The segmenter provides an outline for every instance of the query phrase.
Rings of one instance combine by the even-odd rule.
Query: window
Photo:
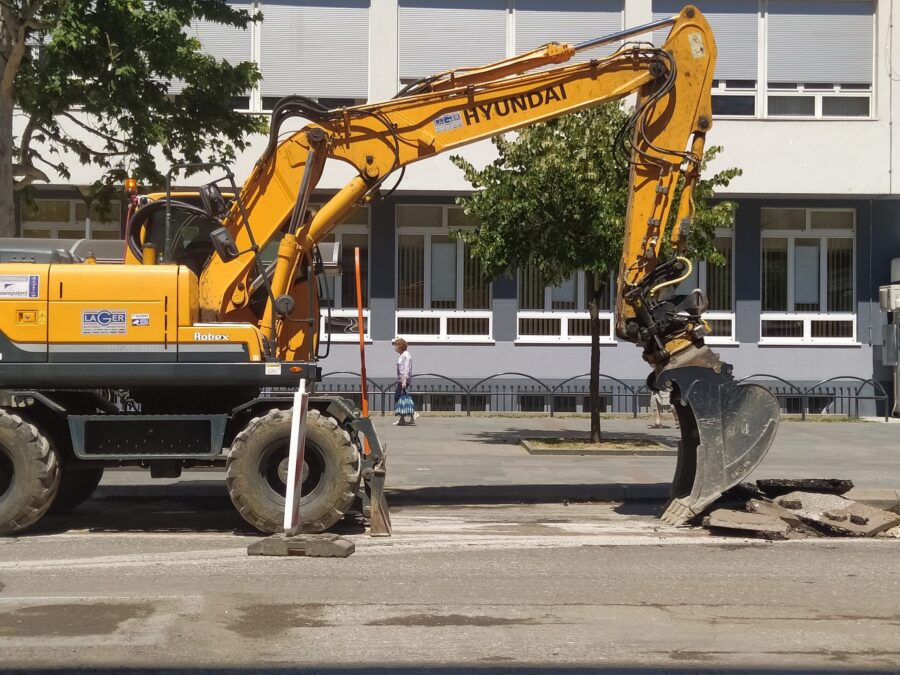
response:
[[[507,8],[506,0],[400,0],[398,9],[399,73],[401,81],[409,82],[444,71],[465,66],[479,66],[506,58]]]
[[[331,340],[338,342],[347,341],[357,342],[359,338],[359,320],[356,291],[355,248],[360,248],[360,263],[364,332],[365,339],[369,340],[369,240],[369,208],[361,207],[353,210],[332,233],[323,238],[323,242],[339,244],[340,275],[326,278],[328,292],[333,304],[330,319],[326,308],[321,308],[321,334],[331,333]],[[312,205],[313,210],[321,205]]]
[[[874,0],[695,0],[696,4],[708,19],[716,37],[718,56],[712,94],[712,114],[722,117],[825,118],[870,118],[872,113],[874,58]],[[681,0],[652,0],[653,18],[657,20],[678,13],[684,4]],[[653,32],[654,44],[661,45],[668,33],[668,28]]]
[[[458,207],[407,204],[397,206],[397,296],[396,333],[411,340],[489,341],[491,337],[490,282],[482,276],[480,262],[471,255],[464,241],[452,234],[477,225]]]
[[[818,343],[851,344],[856,342],[856,319],[854,311],[854,247],[855,211],[848,209],[762,208],[762,294],[761,343]]]
[[[686,294],[698,288],[705,292],[709,307],[702,317],[709,323],[711,333],[705,338],[710,345],[735,342],[735,316],[733,302],[733,238],[731,230],[719,230],[716,235],[714,245],[717,251],[725,260],[724,264],[719,265],[703,261],[695,263],[691,275],[677,287],[676,294]]]
[[[369,0],[269,0],[262,3],[261,8],[264,18],[260,30],[260,70],[263,77],[260,87],[261,96],[265,99],[276,99],[286,95],[295,94],[315,97],[366,99],[368,95]]]
[[[517,322],[518,326],[517,341],[523,343],[590,343],[590,323],[588,305],[593,286],[593,275],[586,272],[578,272],[556,286],[548,286],[539,271],[530,265],[518,272],[518,305]],[[600,308],[601,342],[612,342],[614,325],[611,297],[612,282],[607,279]]]
[[[874,59],[874,7],[871,0],[768,0],[767,23],[767,116],[772,117],[870,117]]]
[[[575,45],[588,40],[623,30],[623,0],[516,0],[514,9],[515,21],[515,53],[519,54],[542,46],[552,41],[569,43]],[[620,42],[585,51],[574,56],[569,63],[576,63],[610,55],[619,48]]]
[[[225,61],[234,67],[243,62],[253,61],[252,41],[251,34],[253,30],[252,24],[245,29],[204,20],[198,20],[192,22],[185,32],[200,42],[202,52],[214,57],[219,61]],[[178,95],[183,91],[185,84],[184,80],[176,79],[169,83],[169,94]],[[249,92],[247,96],[237,97],[232,104],[235,109],[248,110],[250,105]],[[251,3],[226,0],[231,9],[253,12]]]
[[[758,73],[759,29],[759,0],[698,0],[691,3],[697,6],[708,20],[716,38],[718,54],[712,95],[713,115],[718,116],[745,117],[755,117]],[[679,13],[685,4],[682,0],[652,0],[653,20],[660,20]],[[654,31],[653,40],[657,47],[663,43],[668,33],[667,29]]]
[[[32,205],[26,204],[23,211],[22,237],[66,239],[121,239],[121,202],[112,201],[107,209],[102,210],[92,204],[89,210],[87,203],[81,200],[53,199],[36,199]]]

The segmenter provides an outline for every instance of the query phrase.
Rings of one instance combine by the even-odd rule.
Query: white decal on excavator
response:
[[[208,334],[197,332],[195,332],[193,336],[194,341],[215,341],[213,342],[229,341],[230,337],[224,334]]]
[[[698,32],[693,32],[689,34],[689,41],[691,48],[692,54],[695,59],[703,58],[705,55],[705,49],[702,35]]]
[[[437,133],[445,132],[462,127],[463,125],[462,118],[459,112],[452,112],[435,119],[433,123]]]

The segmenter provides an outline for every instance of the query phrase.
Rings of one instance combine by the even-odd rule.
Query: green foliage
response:
[[[194,20],[204,19],[242,28],[258,18],[243,10],[235,10],[223,0],[56,0],[41,3],[29,39],[30,46],[14,77],[13,99],[30,122],[13,149],[19,166],[41,170],[51,167],[66,178],[70,172],[60,151],[72,152],[80,163],[97,165],[106,170],[97,190],[131,175],[146,183],[159,185],[169,164],[178,161],[229,161],[246,146],[248,134],[265,131],[263,119],[233,111],[232,98],[246,94],[260,77],[255,64],[219,62],[200,52],[200,43],[186,30]],[[169,81],[182,81],[185,89],[176,98],[167,94]],[[158,165],[159,154],[165,161]]]
[[[499,157],[480,171],[458,155],[451,158],[476,191],[457,201],[481,226],[463,235],[489,278],[512,272],[529,264],[537,268],[547,284],[556,284],[582,269],[605,275],[618,268],[622,250],[630,170],[616,155],[615,140],[618,131],[629,115],[619,104],[607,104],[523,129],[515,138],[494,138]],[[696,211],[688,242],[688,254],[722,263],[713,246],[716,228],[731,226],[735,204],[728,202],[708,203],[716,187],[723,186],[742,172],[733,167],[698,182],[694,196]],[[721,149],[711,148],[704,160],[710,161]],[[673,207],[670,228],[677,209]]]

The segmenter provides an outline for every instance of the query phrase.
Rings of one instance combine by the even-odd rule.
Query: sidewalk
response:
[[[393,427],[391,417],[373,417],[388,456],[387,490],[392,504],[414,503],[419,504],[442,503],[469,504],[532,502],[665,500],[675,468],[675,457],[531,455],[519,444],[519,437],[587,435],[590,420],[582,417],[504,417],[422,416],[415,427]],[[839,478],[852,480],[856,487],[848,496],[887,508],[900,503],[900,429],[884,423],[813,422],[783,421],[769,455],[750,478]],[[222,470],[186,471],[180,479],[151,479],[148,471],[108,471],[95,497],[144,497],[225,495],[224,478]],[[648,429],[648,419],[603,419],[603,433],[611,439],[619,437],[651,438],[675,448],[679,439],[678,429]]]

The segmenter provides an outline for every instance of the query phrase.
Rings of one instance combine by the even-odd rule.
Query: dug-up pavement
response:
[[[387,447],[388,461],[387,488],[392,504],[457,504],[556,503],[567,501],[665,501],[675,468],[679,431],[672,426],[652,430],[645,418],[610,418],[602,421],[603,436],[609,439],[636,438],[656,442],[673,451],[666,456],[594,455],[531,455],[520,445],[521,438],[586,437],[590,421],[583,417],[529,417],[435,416],[421,415],[416,426],[394,427],[392,417],[373,417],[380,437]],[[786,420],[781,423],[772,449],[749,479],[835,478],[851,480],[855,487],[845,497],[881,508],[895,508],[900,502],[900,426],[878,422],[805,422]],[[186,471],[180,479],[150,479],[146,472],[108,471],[96,497],[221,495],[224,488],[220,471]]]

